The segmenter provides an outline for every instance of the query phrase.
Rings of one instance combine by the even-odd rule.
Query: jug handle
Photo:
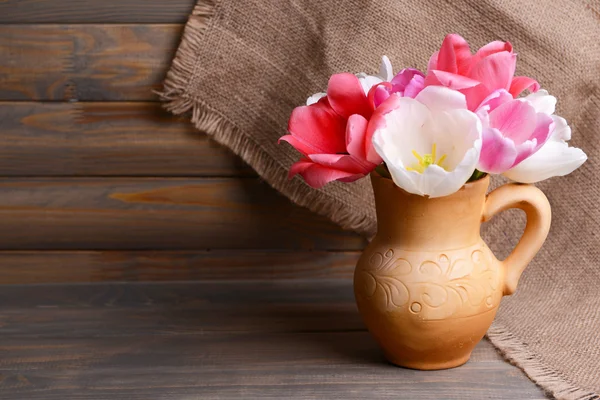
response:
[[[511,208],[518,208],[525,212],[527,219],[525,230],[520,240],[512,252],[505,260],[500,262],[504,275],[504,286],[503,295],[512,295],[516,289],[521,274],[540,249],[548,234],[551,222],[551,210],[549,202],[542,191],[531,185],[511,183],[501,186],[487,195],[482,218],[484,223],[498,213]]]

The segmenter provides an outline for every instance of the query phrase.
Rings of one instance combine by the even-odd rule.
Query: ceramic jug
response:
[[[354,290],[358,309],[368,329],[382,348],[387,359],[394,364],[405,367],[426,370],[452,368],[464,364],[493,321],[502,297],[514,293],[522,272],[541,247],[548,234],[551,218],[550,206],[546,197],[540,190],[531,185],[507,184],[486,195],[489,184],[489,177],[469,183],[452,195],[436,198],[429,198],[408,193],[395,185],[391,179],[372,173],[371,178],[375,196],[378,231],[358,261],[354,276]],[[527,223],[522,238],[510,255],[503,262],[497,259],[480,236],[480,225],[496,214],[509,208],[520,208],[526,213]]]

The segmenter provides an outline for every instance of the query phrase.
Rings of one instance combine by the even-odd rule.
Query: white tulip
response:
[[[393,94],[378,107],[370,121],[369,129],[372,133],[374,148],[385,162],[396,185],[411,193],[424,196],[437,197],[449,195],[460,189],[472,175],[480,156],[482,127],[480,120],[477,115],[467,109],[465,96],[459,92],[440,86],[429,86],[424,89],[413,99]]]
[[[365,73],[360,73],[356,74],[366,95],[372,87],[380,83],[385,82],[390,82],[394,77],[392,68],[390,60],[387,56],[383,56],[382,61],[380,65],[380,72],[376,75],[368,75]]]

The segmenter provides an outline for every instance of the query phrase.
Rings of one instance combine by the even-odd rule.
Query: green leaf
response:
[[[488,175],[487,174],[487,173],[475,169],[473,173],[467,182],[472,182],[483,178]]]
[[[385,163],[382,163],[375,168],[375,170],[380,176],[391,179],[392,178],[390,173]]]

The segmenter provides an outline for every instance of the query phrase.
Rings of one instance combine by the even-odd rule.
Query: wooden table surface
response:
[[[17,285],[0,287],[0,399],[283,399],[544,399],[543,393],[516,368],[503,361],[488,341],[481,341],[467,365],[451,370],[425,372],[398,368],[385,362],[377,346],[364,327],[354,305],[350,280],[328,280],[231,281],[164,283]]]

